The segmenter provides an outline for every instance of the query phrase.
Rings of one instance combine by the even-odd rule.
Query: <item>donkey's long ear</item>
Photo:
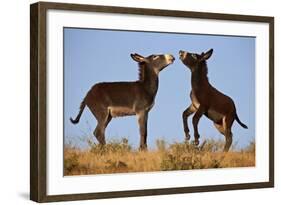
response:
[[[205,53],[203,53],[202,60],[206,60],[210,58],[213,52],[213,49],[211,49]]]
[[[139,62],[140,63],[145,61],[145,58],[142,56],[136,53],[135,54],[131,54],[131,58],[137,62]]]

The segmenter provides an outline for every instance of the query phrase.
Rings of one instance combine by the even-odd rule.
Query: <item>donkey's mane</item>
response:
[[[142,82],[144,81],[145,77],[145,63],[139,63],[139,67],[138,72],[139,77],[138,80]]]
[[[200,83],[203,81],[201,80],[206,80],[208,83],[208,78],[207,73],[208,75],[208,69],[207,65],[205,61],[201,62],[199,65],[198,63],[198,68],[196,69],[195,70],[194,74],[192,75],[194,80],[194,82]]]
[[[201,74],[207,77],[208,73],[208,67],[206,61],[203,61],[201,65],[202,65],[201,69],[202,67]]]
[[[208,76],[208,67],[206,61],[202,61],[198,66],[198,69],[196,69],[196,74],[194,76],[197,82],[198,81],[205,80],[209,81]]]

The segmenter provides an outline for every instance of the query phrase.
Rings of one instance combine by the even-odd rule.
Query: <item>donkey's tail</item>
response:
[[[84,100],[83,100],[80,105],[80,109],[78,114],[76,118],[73,120],[71,117],[70,120],[73,124],[77,124],[79,121],[83,111],[86,105]]]
[[[237,112],[235,115],[235,119],[243,128],[248,129],[248,127],[244,124],[242,123],[238,117]]]

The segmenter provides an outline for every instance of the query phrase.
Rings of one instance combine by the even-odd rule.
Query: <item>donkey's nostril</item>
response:
[[[184,55],[184,53],[181,49],[179,52],[179,58],[182,59]]]

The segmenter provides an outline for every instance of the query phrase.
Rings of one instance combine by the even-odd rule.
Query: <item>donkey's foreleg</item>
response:
[[[194,140],[195,145],[198,145],[199,144],[199,140],[200,136],[198,130],[198,125],[199,121],[203,114],[203,110],[201,106],[199,108],[194,115],[192,120],[194,131],[194,138],[195,142]]]
[[[144,111],[143,111],[139,113],[137,113],[137,116],[138,120],[140,135],[140,150],[146,150],[147,148],[147,126],[148,112]]]
[[[187,120],[190,115],[194,113],[196,109],[195,109],[193,105],[191,104],[182,114],[183,125],[185,134],[185,138],[187,141],[191,138],[190,137],[189,131],[188,124]]]

